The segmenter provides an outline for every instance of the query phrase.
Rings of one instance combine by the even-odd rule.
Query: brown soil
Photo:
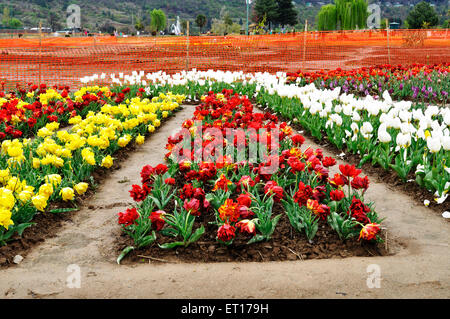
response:
[[[311,244],[305,235],[294,230],[291,225],[282,205],[276,202],[273,209],[273,216],[282,214],[271,239],[266,242],[261,242],[247,245],[247,241],[252,237],[238,233],[233,243],[229,246],[219,245],[216,240],[217,226],[209,223],[215,221],[213,213],[208,214],[198,217],[194,225],[194,230],[202,225],[206,228],[203,236],[196,242],[187,247],[178,247],[174,249],[166,250],[159,248],[158,245],[174,241],[169,237],[157,236],[156,242],[149,246],[139,250],[132,251],[121,263],[127,264],[142,261],[148,262],[144,255],[151,261],[182,262],[237,262],[250,261],[255,262],[333,258],[339,258],[355,256],[383,256],[388,254],[383,245],[374,243],[362,242],[357,241],[356,238],[345,241],[340,240],[335,231],[324,221],[319,221],[319,229]],[[116,243],[117,255],[126,247],[134,245],[132,241],[127,235],[122,234]],[[165,211],[171,211],[174,206],[169,204]]]
[[[64,221],[70,221],[70,213],[58,214],[45,213],[45,214],[40,213],[35,216],[33,221],[37,224],[26,229],[23,233],[21,238],[16,237],[15,239],[4,246],[0,247],[0,267],[11,265],[13,258],[17,255],[22,255],[23,258],[29,250],[36,245],[44,241],[45,239],[54,237],[58,229]]]

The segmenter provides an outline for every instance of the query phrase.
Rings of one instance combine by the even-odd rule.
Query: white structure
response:
[[[177,18],[176,25],[174,24],[171,25],[170,29],[170,33],[174,33],[176,35],[180,35],[181,33],[181,27],[179,17],[178,15]]]

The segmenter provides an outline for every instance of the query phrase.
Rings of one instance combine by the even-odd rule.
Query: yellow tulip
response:
[[[2,169],[4,170],[0,170],[0,183],[6,183],[9,178],[10,171],[8,170],[10,169]]]
[[[61,175],[57,174],[52,174],[45,176],[45,182],[51,184],[56,187],[58,187],[61,182],[62,178]]]
[[[32,162],[32,166],[34,169],[38,169],[40,166],[40,162],[39,158],[33,158]]]
[[[0,208],[0,225],[7,229],[9,228],[9,226],[14,224],[12,220],[11,221],[12,212],[4,208]]]
[[[142,145],[145,141],[145,137],[139,134],[136,138],[135,140],[138,145]]]
[[[10,210],[14,207],[15,201],[15,199],[12,191],[6,188],[0,188],[0,207],[2,207],[8,210]]]
[[[13,147],[9,147],[7,153],[8,151],[8,156],[13,157],[15,158],[20,157],[23,155],[23,149],[21,147],[15,146]]]
[[[29,191],[25,190],[23,190],[23,191],[19,193],[18,197],[22,202],[26,202],[31,199],[31,198],[33,195],[33,193]]]
[[[131,140],[131,136],[127,134],[127,135],[120,137],[118,141],[118,145],[121,147],[125,147],[129,142]]]
[[[109,155],[105,157],[102,160],[101,166],[103,167],[110,168],[113,164],[113,160],[111,156]]]
[[[74,198],[74,190],[70,187],[65,187],[61,189],[60,193],[59,193],[64,201],[73,200]]]
[[[153,124],[155,127],[159,127],[161,123],[159,119],[155,119],[153,122]]]
[[[32,202],[36,209],[43,212],[47,205],[47,199],[45,196],[41,195],[37,195],[33,197],[32,198]]]
[[[39,195],[41,195],[47,198],[47,199],[53,194],[54,190],[52,184],[50,184],[46,183],[46,184],[41,185],[39,189]]]
[[[81,182],[75,185],[74,186],[75,191],[80,195],[81,195],[86,192],[88,188],[88,184],[84,182]]]
[[[19,192],[21,191],[23,186],[22,183],[19,178],[15,177],[11,177],[8,181],[6,187],[8,189],[12,191],[13,192]],[[25,183],[26,185],[26,182]]]

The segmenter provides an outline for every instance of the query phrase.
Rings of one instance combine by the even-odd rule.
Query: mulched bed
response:
[[[187,247],[179,247],[169,250],[163,250],[154,243],[150,246],[140,250],[132,251],[127,257],[122,260],[121,264],[131,264],[137,262],[190,262],[194,263],[209,262],[255,262],[335,258],[342,258],[356,256],[385,256],[391,254],[385,248],[383,244],[375,244],[353,240],[341,241],[333,230],[323,221],[319,222],[319,229],[313,243],[309,243],[305,235],[293,230],[285,213],[274,207],[274,213],[282,215],[271,240],[248,245],[246,243],[250,238],[239,233],[231,246],[220,246],[216,240],[217,227],[206,223],[212,221],[213,217],[206,218],[202,223],[206,229],[205,234],[195,243]],[[127,246],[132,244],[132,240],[123,233],[117,241],[117,256]],[[173,240],[167,237],[157,236],[157,243],[162,244]],[[195,223],[194,229],[200,226],[201,221]]]
[[[0,246],[0,269],[15,265],[12,261],[16,255],[20,255],[24,257],[30,252],[32,248],[43,242],[48,238],[52,238],[56,236],[60,228],[64,223],[72,221],[77,211],[58,213],[50,213],[49,211],[53,209],[64,208],[68,208],[88,206],[90,200],[95,193],[95,190],[87,180],[90,185],[88,189],[82,196],[78,195],[73,202],[66,202],[62,201],[49,203],[48,207],[44,213],[38,212],[35,216],[32,221],[36,225],[26,228],[21,237],[16,234],[13,237],[14,239],[4,246]],[[108,169],[99,167],[93,172],[92,176],[96,185],[100,185],[110,175],[112,171],[120,169],[122,165],[137,147],[133,141],[125,147],[118,150],[113,156],[115,160],[112,167]],[[171,118],[171,117],[161,119],[161,126],[156,128],[156,131],[164,125],[162,124]],[[172,116],[173,117],[181,108],[177,108]],[[146,134],[147,138],[150,135]]]
[[[450,211],[450,201],[448,197],[442,204],[437,204],[434,199],[433,194],[426,189],[421,187],[415,182],[415,175],[412,169],[406,180],[414,180],[413,182],[404,182],[397,174],[394,170],[385,171],[380,165],[373,166],[369,161],[361,166],[365,173],[374,177],[380,182],[387,184],[397,190],[399,190],[411,197],[419,205],[424,205],[424,200],[430,200],[429,208],[441,215],[445,211]],[[326,135],[324,135],[322,140],[320,140],[311,135],[309,131],[301,126],[300,124],[292,123],[292,119],[284,118],[281,114],[276,114],[280,121],[291,122],[290,126],[299,131],[303,131],[302,135],[313,141],[329,152],[335,155],[343,152],[346,154],[341,159],[351,164],[359,165],[361,158],[358,154],[354,154],[348,151],[346,147],[339,149],[329,141]],[[252,101],[258,107],[262,110],[262,106],[257,105],[256,101]]]

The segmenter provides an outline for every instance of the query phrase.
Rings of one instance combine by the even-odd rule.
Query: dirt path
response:
[[[386,257],[356,258],[259,263],[173,264],[148,263],[128,266],[115,264],[116,255],[113,251],[113,241],[120,232],[117,222],[117,212],[126,208],[132,202],[127,193],[132,183],[139,182],[141,167],[146,164],[154,165],[162,161],[165,152],[164,147],[168,136],[177,131],[183,121],[192,114],[194,106],[187,106],[149,138],[144,145],[130,156],[120,169],[114,172],[98,189],[89,206],[79,211],[73,221],[64,226],[56,237],[49,239],[29,254],[20,265],[0,271],[0,298],[235,298],[353,298],[357,297],[376,298],[411,298],[450,297],[450,224],[423,206],[417,206],[410,197],[372,179],[366,198],[375,201],[379,214],[387,218],[384,224],[388,229],[388,242],[390,250],[396,255]],[[79,265],[81,273],[81,288],[67,288],[66,279],[72,274],[66,271],[70,264]],[[368,277],[367,267],[372,264],[379,266],[381,278],[380,288],[368,288],[366,281]],[[305,145],[318,146],[307,140]]]

